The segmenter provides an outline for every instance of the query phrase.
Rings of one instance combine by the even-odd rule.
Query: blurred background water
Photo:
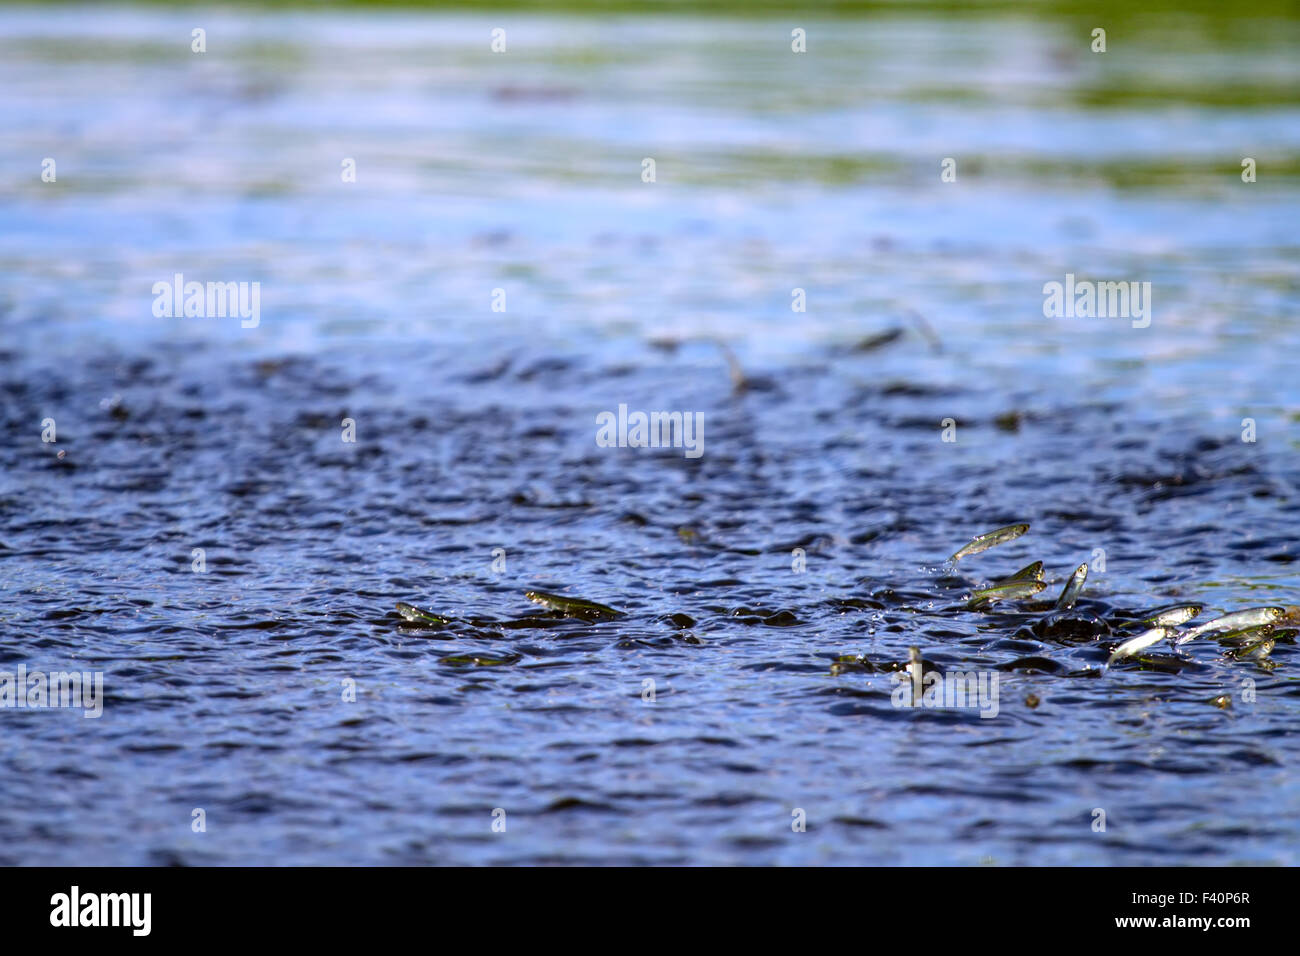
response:
[[[849,16],[812,19],[716,7],[707,17],[574,6],[567,11],[0,6],[0,665],[104,670],[106,713],[0,711],[0,859],[14,863],[1296,863],[1300,827],[1293,639],[1280,639],[1268,669],[1193,643],[1178,662],[1102,670],[1109,638],[1065,642],[1023,632],[1039,615],[963,611],[971,586],[1043,558],[1053,595],[1075,564],[1106,551],[1086,594],[1099,617],[1188,600],[1221,609],[1297,601],[1297,188],[1300,184],[1299,20],[1290,5],[1095,7],[1032,3],[972,9],[866,4]],[[889,672],[914,644],[940,667],[1002,669],[1000,716],[892,708]],[[595,446],[595,414],[618,407],[703,412],[705,455]],[[1043,284],[1066,276],[1152,283],[1152,322],[1043,317]],[[262,320],[154,317],[152,285],[180,272],[189,280],[260,282]],[[548,617],[521,598],[526,587],[562,590],[628,610],[627,619],[598,625]],[[943,577],[932,567],[978,531],[1028,520],[1032,533]],[[458,617],[448,632],[409,627],[391,610],[403,600]],[[835,657],[862,654],[867,665],[833,674]],[[726,348],[752,386],[733,389]],[[1107,53],[1090,52],[1092,28],[1107,28]],[[191,572],[192,548],[206,549],[208,573]],[[793,28],[807,30],[807,54],[791,53]],[[356,420],[357,443],[340,441],[341,419]],[[58,443],[40,441],[44,418],[57,420]]]

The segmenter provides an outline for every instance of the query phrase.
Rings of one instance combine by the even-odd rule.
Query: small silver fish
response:
[[[1183,624],[1199,615],[1202,609],[1197,605],[1184,605],[1163,610],[1139,622],[1152,627],[1161,626],[1173,627]]]
[[[1019,537],[1029,530],[1030,524],[1022,523],[1000,528],[977,536],[951,556],[949,562],[957,562],[962,558],[979,553]]]
[[[1062,592],[1056,604],[1056,610],[1062,610],[1072,608],[1075,604],[1088,576],[1088,563],[1082,563],[1075,570]]]
[[[1045,590],[1046,584],[1040,581],[1026,580],[1019,580],[1000,584],[995,584],[983,589],[974,591],[971,599],[966,606],[970,609],[977,609],[1001,601],[1018,599],[1031,596]]]
[[[1145,631],[1119,645],[1111,654],[1107,661],[1108,666],[1117,660],[1134,655],[1147,648],[1167,638],[1173,633],[1171,628],[1159,626]]]
[[[396,609],[402,617],[408,621],[420,623],[436,624],[440,625],[448,623],[446,619],[437,616],[415,606],[404,602],[400,602],[396,604]]]
[[[1216,634],[1214,638],[1218,643],[1244,646],[1256,642],[1273,634],[1276,626],[1272,623],[1267,623],[1246,628],[1239,629],[1223,633]]]
[[[549,609],[561,612],[567,616],[589,619],[611,618],[621,616],[623,612],[598,603],[540,591],[530,590],[525,593],[526,598]]]
[[[1246,628],[1274,622],[1288,613],[1285,608],[1273,606],[1264,606],[1231,613],[1203,623],[1182,633],[1175,641],[1175,645],[1182,645],[1208,632],[1217,631],[1228,631]]]
[[[1042,581],[1044,573],[1044,566],[1042,561],[1036,561],[1011,575],[993,582],[996,584],[1003,584],[1026,580],[1035,581]]]
[[[1241,647],[1230,650],[1228,656],[1237,660],[1252,658],[1262,660],[1268,656],[1274,648],[1276,641],[1272,638],[1266,638],[1262,640],[1258,640]]]

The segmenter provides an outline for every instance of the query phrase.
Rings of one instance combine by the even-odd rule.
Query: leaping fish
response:
[[[1042,581],[1044,573],[1044,566],[1042,561],[1035,561],[1011,575],[993,582],[996,584],[1005,584],[1020,581]]]
[[[1203,623],[1180,634],[1174,644],[1182,645],[1208,632],[1238,630],[1274,622],[1288,613],[1284,607],[1266,606],[1231,613]]]
[[[593,602],[540,591],[530,590],[525,593],[526,599],[552,610],[558,611],[568,616],[589,619],[611,618],[620,616],[624,613],[608,606]]]
[[[1267,637],[1228,651],[1227,656],[1237,660],[1243,660],[1253,658],[1263,661],[1271,653],[1275,645],[1275,638]]]
[[[1119,645],[1111,654],[1107,661],[1107,666],[1120,659],[1136,655],[1143,650],[1169,637],[1173,631],[1170,627],[1156,626]]]
[[[1000,601],[1020,599],[1034,595],[1044,590],[1046,586],[1044,582],[1032,580],[1014,580],[974,591],[967,607],[972,610],[987,606]]]
[[[396,610],[405,620],[413,622],[440,625],[448,623],[447,619],[440,617],[408,603],[400,602],[396,604]]]
[[[1055,609],[1062,610],[1073,608],[1088,576],[1088,563],[1082,563],[1076,569],[1060,595]]]
[[[1226,645],[1244,646],[1255,642],[1272,635],[1275,630],[1275,624],[1270,622],[1256,626],[1214,634],[1214,639],[1221,644]]]
[[[1019,537],[1029,530],[1030,525],[1026,522],[997,529],[980,535],[974,538],[950,557],[949,561],[954,563],[965,557],[980,553],[998,545],[1008,542]]]
[[[1183,624],[1199,615],[1202,609],[1199,605],[1185,605],[1168,608],[1137,622],[1151,627],[1162,626],[1173,627]]]

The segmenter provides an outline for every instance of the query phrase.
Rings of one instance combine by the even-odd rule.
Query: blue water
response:
[[[1098,56],[1073,24],[1043,16],[808,21],[809,53],[791,54],[785,20],[5,7],[0,15],[0,666],[104,672],[104,716],[0,708],[0,861],[8,863],[1296,864],[1300,821],[1294,632],[1283,630],[1265,661],[1231,659],[1209,638],[1106,669],[1107,655],[1141,611],[1189,601],[1215,612],[1298,602],[1297,157],[1297,24],[1246,20],[1222,37],[1188,22],[1143,21]],[[938,669],[999,673],[999,714],[893,706],[893,675],[913,646]],[[1151,320],[1044,318],[1043,285],[1066,276],[1152,283]],[[705,453],[597,446],[596,415],[619,407],[702,413]],[[260,282],[261,319],[154,317],[152,286],[178,272],[195,281]],[[1039,603],[968,611],[971,590],[1039,558],[1048,570]],[[1077,563],[1094,564],[1080,609],[1100,623],[1083,636],[1043,632],[1041,619]],[[533,587],[594,600],[627,612],[612,622],[558,617],[523,598]],[[944,570],[942,560],[977,533],[1019,520],[1033,525],[1025,537]],[[393,609],[401,600],[454,618],[443,630],[411,625]],[[507,29],[507,53],[488,51],[492,27]],[[895,328],[897,340],[862,351],[857,343]],[[189,52],[193,26],[207,29],[207,53]],[[1258,182],[1241,182],[1244,156],[1258,160]],[[957,182],[940,182],[943,158],[957,159]],[[727,349],[749,384],[736,389]]]

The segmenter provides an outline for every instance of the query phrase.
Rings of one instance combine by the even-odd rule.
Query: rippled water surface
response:
[[[808,23],[809,53],[793,55],[785,20],[323,12],[270,14],[1,8],[0,19],[0,668],[103,670],[105,712],[0,710],[0,862],[70,863],[1297,864],[1300,829],[1297,647],[1285,630],[1267,661],[1233,660],[1211,639],[1106,668],[1107,655],[1141,611],[1191,601],[1213,612],[1298,602],[1300,131],[1295,22],[1136,17],[1092,55],[1085,25],[1052,16],[888,16]],[[893,676],[914,645],[931,667],[999,674],[999,713],[892,706]],[[971,590],[1037,559],[1046,562],[1048,607],[1076,564],[1093,563],[1076,630],[1045,628],[1038,604],[968,611]],[[1152,282],[1152,321],[1044,318],[1042,286],[1066,276]],[[701,412],[705,453],[596,446],[596,415],[619,408]],[[154,317],[152,286],[181,272],[188,280],[260,282],[262,320]],[[562,617],[524,599],[529,588],[581,596],[627,612],[607,622]],[[975,534],[1019,520],[1033,525],[1022,538],[944,569],[942,560]],[[407,623],[393,608],[404,600],[453,618],[445,628]],[[507,29],[508,53],[489,53],[492,27]],[[207,28],[207,54],[189,52],[194,25]],[[957,182],[939,181],[943,158],[957,159]],[[57,182],[40,182],[42,158],[57,160]],[[1245,156],[1258,161],[1258,182],[1240,181]]]

